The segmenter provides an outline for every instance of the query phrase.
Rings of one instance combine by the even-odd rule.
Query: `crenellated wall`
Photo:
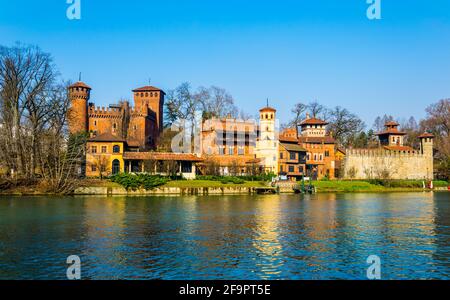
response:
[[[428,151],[423,152],[419,150],[409,151],[396,151],[381,149],[347,149],[343,164],[344,172],[344,177],[348,179],[375,179],[379,178],[384,179],[433,179],[433,154]]]

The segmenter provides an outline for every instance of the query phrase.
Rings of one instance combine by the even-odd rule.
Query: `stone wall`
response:
[[[93,187],[83,187],[75,190],[75,195],[126,195],[130,196],[149,195],[149,196],[154,195],[231,195],[248,194],[252,194],[256,193],[256,189],[249,187],[234,187],[212,188],[187,188],[165,187],[156,188],[152,190],[144,190],[128,191],[123,188]]]
[[[346,151],[346,155],[343,162],[344,174],[345,179],[433,179],[433,156],[429,153],[423,153],[420,151],[390,151],[382,149],[351,149]]]

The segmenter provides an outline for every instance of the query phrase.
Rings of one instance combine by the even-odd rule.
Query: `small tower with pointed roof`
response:
[[[257,157],[263,160],[264,167],[266,172],[278,173],[278,133],[276,127],[276,109],[270,107],[268,103],[265,107],[260,110],[259,137],[256,144],[256,148],[255,152]]]
[[[328,124],[328,122],[322,120],[317,118],[311,118],[309,114],[307,112],[306,119],[299,124],[301,128],[301,136],[306,137],[325,137],[326,135],[326,127]]]
[[[404,145],[404,137],[407,133],[399,131],[398,126],[399,128],[400,124],[394,121],[390,121],[385,123],[385,129],[383,132],[377,133],[380,143],[382,146],[393,147],[403,147]]]

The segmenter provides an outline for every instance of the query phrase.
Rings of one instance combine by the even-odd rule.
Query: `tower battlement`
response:
[[[69,115],[69,126],[71,133],[88,132],[94,132],[99,135],[107,133],[124,138],[130,138],[138,142],[142,148],[153,148],[162,130],[164,97],[165,93],[161,90],[154,87],[146,87],[139,89],[133,91],[136,105],[132,108],[126,100],[116,105],[104,106],[97,106],[93,103],[89,103],[91,88],[86,84],[82,82],[78,82],[68,87],[71,104]]]

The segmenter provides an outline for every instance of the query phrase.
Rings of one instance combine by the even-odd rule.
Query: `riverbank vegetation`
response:
[[[119,184],[128,190],[136,190],[140,189],[151,190],[155,188],[163,185],[170,181],[169,177],[164,177],[156,175],[143,174],[139,174],[121,173],[122,174],[117,174],[110,177],[109,178],[110,181]]]
[[[37,46],[25,46],[19,44],[13,47],[0,47],[0,172],[5,189],[26,189],[30,188],[49,193],[69,193],[76,187],[80,164],[84,156],[84,147],[86,135],[70,136],[67,129],[67,114],[70,104],[67,89],[68,83],[61,79],[50,54],[42,52]]]
[[[366,181],[317,181],[312,183],[317,189],[318,192],[378,192],[401,191],[410,191],[423,190],[423,181],[413,180],[370,180]],[[434,187],[445,187],[449,186],[449,183],[445,181],[433,181]]]

